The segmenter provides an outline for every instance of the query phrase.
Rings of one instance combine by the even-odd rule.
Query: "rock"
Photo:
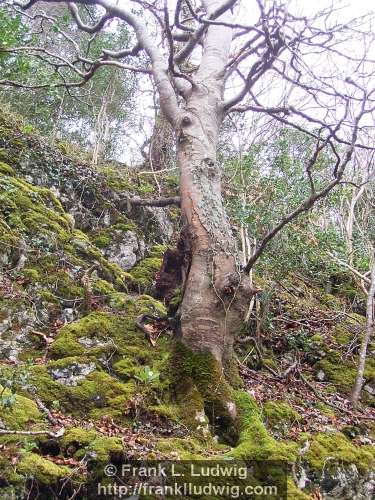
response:
[[[366,499],[373,498],[375,491],[375,476],[373,472],[371,472],[365,477],[361,476],[357,468],[354,464],[352,464],[346,467],[336,467],[332,469],[327,467],[324,472],[321,482],[322,498],[326,500],[335,499],[368,500]]]
[[[74,321],[75,317],[75,310],[72,308],[64,308],[62,312],[62,319],[64,322],[64,324],[70,323]]]
[[[59,368],[53,368],[48,371],[54,380],[63,385],[70,386],[75,386],[88,375],[95,370],[95,363],[84,364],[76,363]]]
[[[373,396],[375,396],[375,386],[369,384],[365,384],[363,388],[363,390],[367,392]]]
[[[144,256],[144,252],[145,246],[143,241],[139,240],[135,232],[131,231],[127,231],[124,233],[117,230],[115,236],[119,236],[105,249],[105,255],[108,259],[110,261],[115,263],[124,270],[127,271],[133,268],[136,263]]]
[[[99,347],[105,347],[106,344],[101,342],[98,339],[94,338],[90,338],[82,337],[77,339],[79,343],[83,345],[88,348]]]

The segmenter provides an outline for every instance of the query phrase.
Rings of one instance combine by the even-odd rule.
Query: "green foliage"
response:
[[[16,404],[17,398],[16,393],[19,388],[26,388],[29,382],[31,362],[25,364],[11,369],[7,367],[0,367],[0,408],[11,408]]]
[[[160,372],[152,370],[147,364],[143,369],[141,372],[140,370],[136,376],[135,374],[135,378],[141,382],[145,384],[151,384],[159,381]]]
[[[32,32],[21,16],[3,5],[0,10],[0,70],[3,78],[32,85],[47,85],[41,90],[24,89],[20,88],[16,94],[5,89],[0,89],[0,100],[11,105],[13,110],[18,111],[31,122],[22,132],[28,134],[35,125],[41,132],[54,138],[62,135],[67,139],[86,148],[91,148],[95,142],[100,143],[100,156],[111,156],[123,150],[123,124],[131,114],[136,78],[132,73],[127,74],[118,68],[104,67],[91,78],[91,86],[87,88],[85,98],[82,98],[80,89],[71,88],[68,93],[63,87],[56,86],[63,81],[78,82],[80,78],[66,66],[59,68],[59,72],[55,71],[54,66],[47,64],[48,57],[41,58],[39,53],[34,51],[2,52],[1,48],[7,49],[20,46],[38,46],[65,57],[71,58],[66,46],[66,38],[61,35],[61,31],[74,32],[73,37],[78,49],[86,58],[94,60],[101,54],[103,48],[117,50],[119,46],[125,48],[131,44],[129,33],[124,23],[115,30],[106,30],[93,38],[90,34],[78,31],[66,8],[55,21],[44,21],[42,30],[35,28]],[[99,10],[94,6],[88,10],[80,7],[82,18],[91,23],[100,17]],[[103,135],[97,122],[103,110],[103,105],[108,119],[106,123],[107,133]],[[84,73],[88,69],[81,66]],[[36,17],[35,24],[40,21]]]
[[[310,183],[305,169],[313,150],[314,144],[310,137],[300,132],[286,129],[279,129],[270,142],[257,142],[239,159],[235,156],[226,160],[226,173],[230,188],[235,190],[236,196],[229,196],[226,201],[228,210],[233,220],[246,228],[250,237],[258,242],[288,214],[295,209],[310,196]],[[335,224],[331,224],[328,218],[328,224],[321,226],[318,222],[323,210],[328,211],[336,207],[341,198],[338,190],[316,206],[311,212],[302,214],[290,224],[284,227],[280,233],[269,243],[257,266],[261,273],[271,273],[275,279],[281,279],[288,274],[297,270],[322,283],[326,282],[330,275],[338,268],[326,258],[326,252],[335,250],[341,253],[345,250],[343,240]],[[316,191],[331,179],[331,158],[328,153],[321,155],[312,172]]]

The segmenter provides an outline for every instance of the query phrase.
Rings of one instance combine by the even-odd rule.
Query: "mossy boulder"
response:
[[[370,445],[356,446],[343,434],[339,432],[327,432],[314,435],[310,438],[306,438],[310,444],[304,458],[313,470],[323,472],[324,469],[335,467],[338,465],[349,465],[353,464],[363,473],[367,472],[373,468],[375,463],[375,451],[374,447]]]
[[[147,352],[151,347],[136,325],[136,319],[139,315],[144,313],[165,315],[166,311],[163,305],[151,297],[142,295],[135,299],[125,294],[114,294],[111,298],[111,304],[117,300],[115,305],[119,312],[115,314],[108,312],[94,312],[82,318],[63,327],[59,332],[50,350],[52,358],[59,358],[83,355],[97,357],[109,355],[116,360],[119,355],[131,354],[134,347]],[[165,340],[161,340],[162,345]]]
[[[134,382],[122,383],[104,371],[99,369],[92,371],[85,377],[77,382],[76,385],[66,385],[61,383],[53,378],[52,371],[57,368],[61,369],[70,366],[74,363],[82,363],[82,358],[78,358],[65,358],[56,362],[49,363],[45,366],[37,366],[32,369],[32,382],[35,388],[36,394],[50,407],[57,403],[62,410],[77,416],[81,416],[90,417],[94,419],[99,419],[104,415],[110,415],[120,420],[126,419],[127,412],[129,403],[136,394],[136,388]]]
[[[24,453],[21,458],[16,467],[17,473],[28,478],[33,479],[44,485],[54,485],[60,480],[71,475],[73,471],[69,468],[65,466],[55,464],[54,462],[34,453]]]
[[[92,429],[86,429],[77,427],[73,427],[66,432],[61,441],[62,446],[70,455],[73,454],[78,459],[84,458],[82,456],[88,455],[91,461],[94,461],[98,463],[109,463],[115,456],[118,457],[123,454],[123,445],[121,439],[116,437],[110,437],[99,434],[98,432]]]
[[[10,407],[4,407],[0,406],[0,419],[6,426],[8,428],[16,430],[24,430],[29,428],[35,424],[39,424],[43,421],[43,417],[38,408],[35,402],[28,398],[16,393],[14,402]],[[2,394],[3,397],[10,396],[10,392],[7,388]]]

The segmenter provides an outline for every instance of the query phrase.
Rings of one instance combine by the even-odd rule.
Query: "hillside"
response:
[[[179,288],[166,300],[157,285],[165,252],[175,247],[180,228],[179,208],[133,207],[130,198],[177,194],[177,179],[164,177],[161,194],[150,178],[116,163],[94,169],[66,144],[50,145],[15,117],[3,113],[0,122],[0,498],[100,498],[95,485],[106,480],[104,466],[110,462],[118,466],[130,459],[198,460],[202,459],[283,460],[289,463],[288,499],[349,498],[368,499],[373,488],[375,397],[375,358],[369,355],[362,401],[357,411],[352,411],[347,397],[354,381],[359,339],[365,323],[363,306],[352,311],[348,299],[355,286],[348,274],[333,276],[329,292],[300,274],[274,286],[257,335],[253,324],[238,332],[236,352],[240,376],[234,373],[232,396],[238,407],[236,429],[228,428],[225,420],[215,419],[215,396],[211,408],[203,408],[192,384],[188,400],[180,385],[201,379],[213,368],[198,353],[180,365],[171,318],[178,308]],[[254,278],[265,304],[270,282],[259,276]],[[206,393],[226,392],[219,373],[216,385],[205,387]]]

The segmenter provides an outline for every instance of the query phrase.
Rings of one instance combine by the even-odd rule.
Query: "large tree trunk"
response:
[[[183,290],[180,321],[182,342],[193,351],[209,351],[215,358],[220,366],[231,358],[234,333],[244,318],[251,293],[251,289],[248,277],[241,275],[236,249],[235,240],[222,203],[221,184],[221,168],[217,161],[217,147],[219,130],[223,119],[223,96],[225,67],[228,61],[232,38],[232,29],[224,26],[214,26],[208,28],[205,39],[201,64],[194,77],[194,84],[178,126],[177,160],[180,170],[180,189],[182,214],[186,229],[191,260]],[[208,15],[221,5],[219,0],[206,0],[204,4]],[[219,20],[231,22],[231,14],[227,13]]]
[[[217,96],[213,93],[208,94],[205,87],[195,89],[189,102],[183,119],[178,141],[178,162],[181,174],[180,189],[183,219],[187,228],[186,235],[191,255],[190,267],[185,281],[180,321],[182,341],[194,351],[210,351],[221,365],[232,355],[233,334],[243,320],[251,290],[247,279],[241,275],[234,237],[223,207],[221,191],[221,169],[216,158],[217,140],[221,118]]]

